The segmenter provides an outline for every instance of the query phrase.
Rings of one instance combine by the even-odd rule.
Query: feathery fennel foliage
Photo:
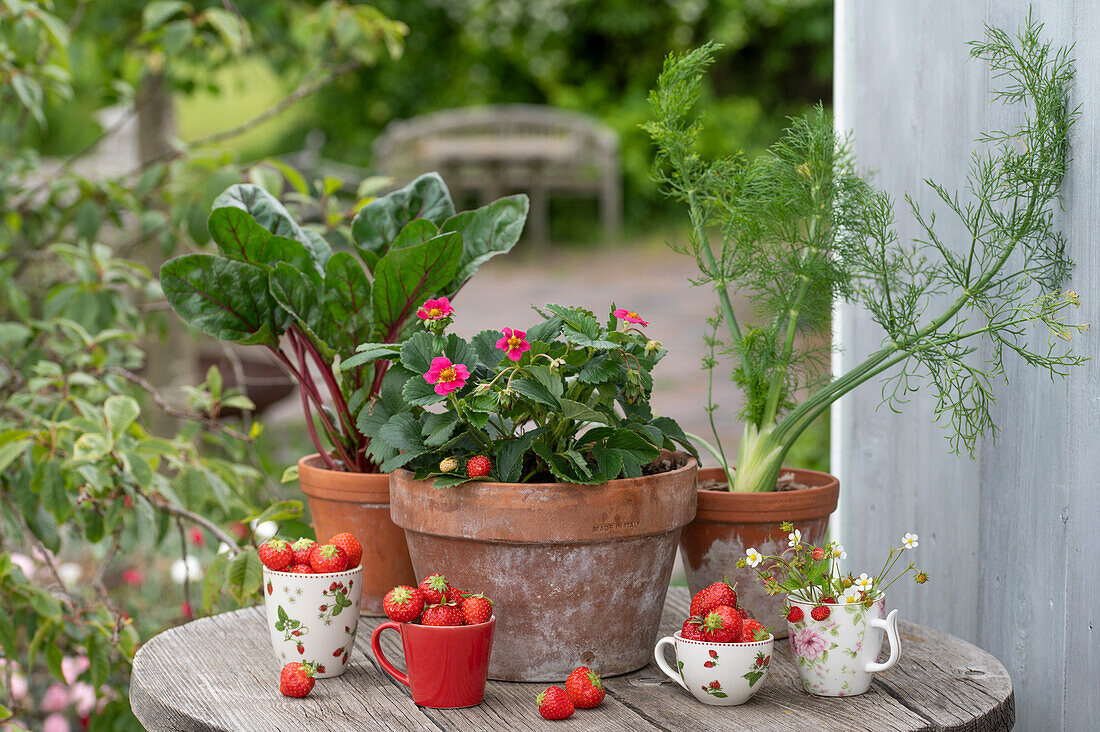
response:
[[[740,153],[704,161],[693,148],[702,126],[695,112],[701,80],[720,45],[713,42],[681,55],[670,55],[650,99],[654,119],[645,126],[657,148],[654,176],[667,195],[686,204],[691,226],[685,252],[695,257],[701,274],[692,284],[712,286],[719,297],[704,362],[712,381],[721,356],[733,360],[732,378],[745,394],[744,432],[734,469],[727,466],[730,487],[737,491],[773,490],[785,455],[799,435],[838,398],[868,380],[884,375],[883,402],[896,411],[923,378],[931,382],[936,394],[935,419],[945,427],[953,452],[973,452],[980,435],[998,432],[990,416],[995,380],[1004,376],[1004,358],[1012,354],[1058,377],[1087,358],[1073,353],[1068,343],[1073,333],[1088,327],[1067,321],[1067,309],[1078,304],[1077,294],[1059,289],[1072,266],[1053,218],[1068,161],[1068,136],[1080,110],[1067,107],[1075,67],[1068,48],[1054,49],[1040,38],[1042,26],[1030,18],[1015,36],[990,26],[983,41],[971,43],[971,56],[990,65],[998,101],[1024,107],[1026,119],[1015,129],[983,134],[980,149],[971,158],[965,194],[926,180],[944,206],[962,225],[965,241],[957,242],[938,225],[935,216],[906,195],[906,205],[921,231],[913,241],[901,242],[895,227],[893,201],[856,171],[849,144],[834,132],[832,121],[820,107],[795,120],[768,152],[751,161]],[[799,348],[800,336],[827,332],[834,297],[861,303],[886,333],[880,348],[842,377],[815,381],[829,350]],[[753,322],[738,321],[729,298],[734,291],[745,295],[756,305]],[[731,465],[714,429],[716,447],[707,446],[723,465]],[[801,404],[793,396],[802,388],[810,394]],[[708,399],[712,427],[717,406]],[[985,360],[973,355],[988,343]]]

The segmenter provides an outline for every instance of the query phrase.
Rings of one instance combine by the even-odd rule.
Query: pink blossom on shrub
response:
[[[85,682],[77,682],[71,686],[71,699],[77,716],[81,718],[89,717],[96,707],[96,694],[94,688],[89,684]]]
[[[639,324],[646,328],[649,324],[649,323],[641,318],[636,312],[623,309],[617,309],[612,313],[615,317],[628,323]]]
[[[190,539],[191,543],[197,546],[203,546],[205,543],[205,536],[200,528],[196,527],[192,527],[190,531]]]
[[[526,340],[526,332],[506,327],[502,329],[503,337],[496,342],[496,349],[505,350],[509,359],[513,361],[518,361],[522,358],[522,354],[530,350],[532,346]]]
[[[58,713],[48,714],[43,723],[42,732],[71,732],[71,727],[69,722],[64,715]]]
[[[123,571],[121,577],[123,582],[127,585],[132,586],[139,586],[143,584],[145,580],[144,574],[141,570],[134,568],[128,568]]]
[[[39,707],[41,711],[46,713],[59,712],[65,710],[68,706],[70,702],[70,693],[69,688],[60,683],[54,683],[48,688],[41,701]]]
[[[76,682],[78,677],[91,666],[88,657],[81,655],[79,656],[67,656],[62,659],[61,666],[62,674],[66,683],[71,685]]]
[[[435,384],[434,390],[438,394],[444,396],[464,386],[469,376],[468,368],[462,364],[454,364],[445,356],[433,358],[429,371],[424,374],[424,379],[430,384]]]
[[[447,297],[440,297],[440,298],[427,300],[417,311],[417,316],[423,320],[435,320],[450,316],[455,312]]]
[[[35,568],[34,560],[25,554],[12,552],[10,556],[12,563],[19,567],[23,572],[23,574],[29,578],[32,576]]]

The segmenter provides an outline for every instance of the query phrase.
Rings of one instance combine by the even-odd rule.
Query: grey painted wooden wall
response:
[[[997,391],[996,423],[1004,430],[995,444],[984,440],[974,461],[951,455],[940,428],[932,424],[930,395],[918,394],[900,416],[880,407],[880,388],[869,384],[847,396],[833,411],[833,466],[843,484],[839,526],[851,561],[877,566],[882,550],[911,529],[921,536],[916,557],[934,580],[924,587],[899,583],[887,602],[907,618],[959,635],[994,653],[1011,672],[1017,696],[1018,730],[1100,730],[1100,357],[1062,381],[1054,382],[1023,364],[1013,362]],[[964,183],[969,152],[979,131],[1013,123],[1013,113],[988,102],[989,73],[983,64],[969,61],[966,41],[982,37],[984,22],[1015,29],[1026,16],[1029,4],[1015,0],[836,0],[836,115],[839,128],[854,131],[856,156],[897,200],[908,190],[925,206],[934,200],[920,179],[929,176],[955,188]],[[1076,267],[1070,286],[1082,295],[1079,318],[1095,327],[1076,341],[1079,352],[1100,355],[1100,0],[1036,0],[1031,4],[1055,45],[1075,43],[1078,66],[1075,100],[1085,105],[1072,145],[1074,162],[1065,184],[1062,223]],[[835,320],[839,368],[849,367],[879,344],[881,334],[864,312],[841,306]],[[911,218],[900,210],[901,234],[913,234]]]

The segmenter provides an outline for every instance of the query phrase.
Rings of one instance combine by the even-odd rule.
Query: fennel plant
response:
[[[645,126],[657,148],[653,175],[668,196],[685,203],[690,221],[689,242],[678,250],[696,257],[701,276],[692,284],[713,286],[718,302],[704,361],[711,384],[721,356],[732,360],[731,378],[744,393],[743,433],[734,468],[714,428],[715,446],[700,440],[725,467],[733,491],[773,491],[785,456],[799,435],[836,400],[866,381],[884,375],[883,402],[896,411],[923,378],[936,392],[935,419],[945,426],[953,452],[973,451],[980,435],[997,431],[990,414],[995,380],[1004,375],[1004,358],[1011,353],[1060,377],[1085,359],[1067,345],[1072,333],[1088,326],[1067,322],[1067,308],[1077,305],[1077,294],[1060,289],[1072,266],[1053,220],[1068,162],[1068,137],[1079,112],[1067,104],[1075,67],[1068,48],[1055,49],[1041,39],[1042,26],[1029,18],[1015,36],[989,26],[984,40],[971,43],[971,56],[990,65],[997,101],[1024,108],[1023,122],[1015,129],[985,133],[970,161],[965,194],[926,179],[947,212],[962,224],[947,231],[908,195],[904,201],[920,232],[912,241],[902,242],[895,228],[893,201],[857,170],[850,146],[820,107],[795,120],[768,152],[750,161],[740,151],[715,160],[704,160],[693,148],[702,126],[696,110],[702,78],[720,46],[713,42],[681,55],[669,55],[650,100],[654,119]],[[820,377],[829,346],[800,346],[828,332],[834,297],[860,303],[885,332],[881,346],[843,376]],[[735,292],[748,297],[755,309],[753,322],[740,322],[730,300]],[[716,404],[707,399],[712,429]]]

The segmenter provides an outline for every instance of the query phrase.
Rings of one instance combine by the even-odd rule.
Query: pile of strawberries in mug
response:
[[[738,605],[737,595],[733,587],[726,582],[717,582],[702,590],[693,597],[690,607],[690,617],[684,622],[681,632],[681,637],[687,640],[721,643],[747,643],[764,640],[770,635],[767,629],[755,620],[748,617],[748,613]]]
[[[418,587],[400,586],[394,588],[383,597],[383,610],[390,619],[400,622],[413,623],[429,626],[450,626],[473,625],[488,622],[492,616],[493,601],[480,592],[476,594],[453,588],[442,574],[433,574],[423,580]]]

